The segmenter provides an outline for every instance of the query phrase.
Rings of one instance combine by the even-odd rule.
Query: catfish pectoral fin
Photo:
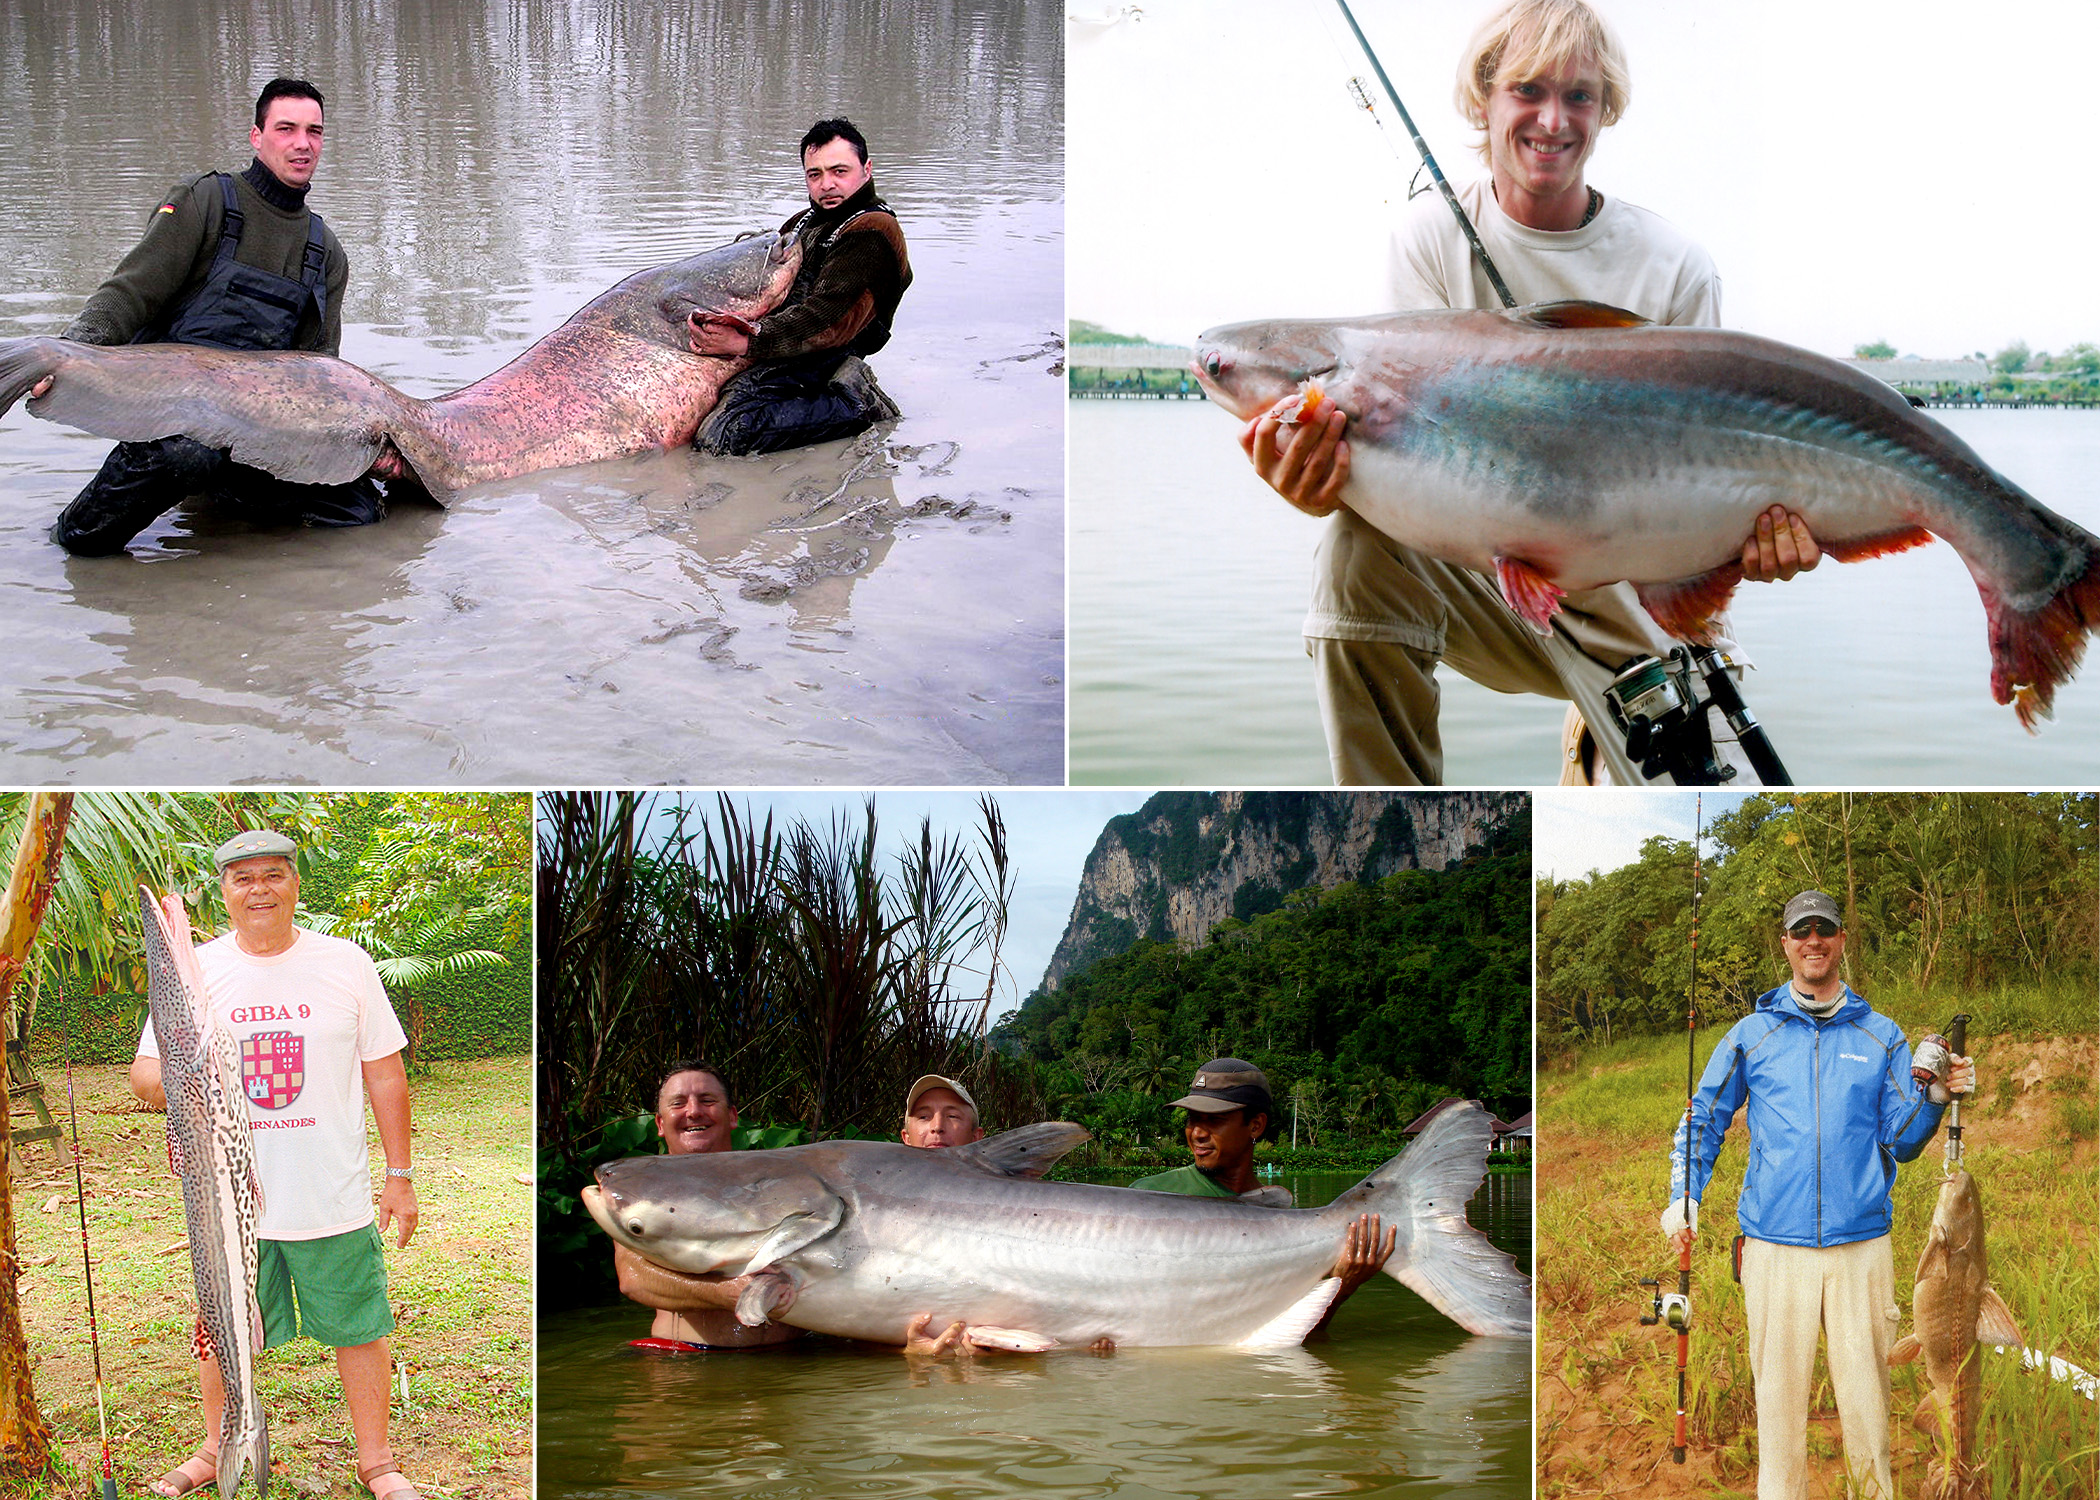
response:
[[[1714,618],[1725,609],[1743,575],[1741,562],[1732,560],[1706,574],[1667,582],[1636,584],[1636,593],[1644,609],[1676,639],[1711,645]]]
[[[1981,1296],[1976,1329],[1977,1343],[2015,1347],[2023,1346],[2024,1341],[2013,1314],[1993,1286],[1985,1285]]]
[[[1559,609],[1559,602],[1566,592],[1530,564],[1519,559],[1496,556],[1493,560],[1499,588],[1504,601],[1541,636],[1550,634],[1550,621]]]
[[[50,374],[52,387],[27,403],[31,414],[120,441],[144,441],[179,435],[228,451],[234,460],[296,484],[347,484],[367,471],[380,455],[391,429],[404,419],[407,399],[362,369],[341,360],[314,354],[239,351],[171,344],[105,348],[59,340],[25,340],[51,349],[0,352],[0,398]]]

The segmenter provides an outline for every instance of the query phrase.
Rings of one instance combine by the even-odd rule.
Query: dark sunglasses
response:
[[[1812,935],[1824,938],[1834,937],[1840,930],[1837,924],[1826,918],[1812,917],[1796,923],[1788,931],[1790,936],[1797,940],[1803,940]]]

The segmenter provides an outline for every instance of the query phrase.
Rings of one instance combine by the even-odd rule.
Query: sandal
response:
[[[402,1474],[398,1462],[390,1459],[367,1468],[361,1466],[357,1471],[359,1483],[370,1489],[373,1480],[388,1474]],[[388,1490],[382,1495],[376,1490],[371,1491],[377,1500],[423,1500],[412,1483],[406,1482],[404,1477],[404,1483]]]
[[[177,1500],[215,1482],[217,1477],[217,1449],[201,1448],[179,1466],[148,1485],[149,1493],[172,1500]],[[200,1476],[190,1474],[191,1466],[202,1460],[208,1464],[206,1472]]]

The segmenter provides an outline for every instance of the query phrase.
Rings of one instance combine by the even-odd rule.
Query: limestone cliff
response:
[[[1160,792],[1135,813],[1110,820],[1088,859],[1069,922],[1042,980],[1043,990],[1055,990],[1064,975],[1125,950],[1144,938],[1196,944],[1227,915],[1246,921],[1278,907],[1292,890],[1379,879],[1408,869],[1442,870],[1525,818],[1527,799],[1523,793],[1481,792]]]

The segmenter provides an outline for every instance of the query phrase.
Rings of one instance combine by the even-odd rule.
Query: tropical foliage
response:
[[[1303,1144],[1382,1137],[1445,1096],[1481,1097],[1507,1116],[1528,1110],[1530,1061],[1529,920],[1524,897],[1530,870],[1528,815],[1519,813],[1491,848],[1443,871],[1407,871],[1374,882],[1297,890],[1252,922],[1226,918],[1197,949],[1150,941],[1068,976],[1054,991],[1037,991],[991,1034],[999,1049],[1031,1064],[1051,1114],[1088,1124],[1110,1148],[1142,1148],[1171,1158],[1180,1136],[1167,1102],[1182,1093],[1194,1069],[1213,1056],[1236,1055],[1258,1064],[1270,1077],[1287,1139],[1294,1119]]]
[[[2089,1026],[2100,932],[2095,799],[2090,793],[2025,794],[1834,793],[1754,796],[1707,828],[1698,964],[1698,1003],[1702,1022],[1732,1020],[1786,975],[1776,915],[1793,892],[1815,886],[1833,895],[1847,914],[1846,980],[1871,999],[1880,986],[1975,993],[2016,987],[2069,996]],[[1640,860],[1607,873],[1537,884],[1540,1046],[1544,1047],[1682,1030],[1691,978],[1693,849],[1684,842],[1656,836],[1644,844]]]

